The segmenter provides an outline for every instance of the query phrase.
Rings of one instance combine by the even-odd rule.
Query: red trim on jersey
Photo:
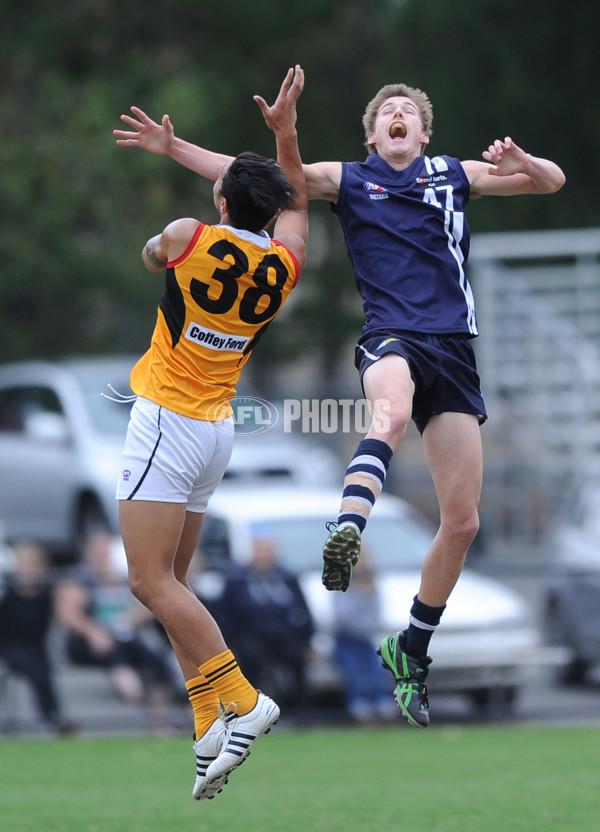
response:
[[[292,288],[296,287],[300,273],[299,263],[298,263],[297,259],[291,250],[284,245],[284,244],[277,240],[273,238],[273,242],[282,247],[286,250],[292,259],[294,264],[296,273],[294,282]]]
[[[184,252],[176,259],[167,262],[167,269],[178,265],[188,257],[195,246],[202,232],[205,227],[204,223],[200,222],[189,243]]]

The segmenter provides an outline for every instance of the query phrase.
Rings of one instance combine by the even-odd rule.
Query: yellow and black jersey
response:
[[[299,276],[298,261],[288,249],[265,234],[259,235],[222,225],[214,226],[200,223],[184,254],[167,264],[165,291],[159,306],[157,322],[149,349],[132,370],[131,387],[134,392],[182,415],[210,421],[218,421],[232,414],[231,401],[242,369],[259,339],[283,305]]]

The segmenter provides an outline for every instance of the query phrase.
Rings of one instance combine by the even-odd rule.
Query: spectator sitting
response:
[[[256,525],[253,530],[252,555],[249,564],[226,575],[224,591],[214,612],[227,642],[231,644],[245,675],[256,687],[276,697],[281,704],[285,704],[300,716],[306,704],[306,662],[310,649],[310,640],[314,630],[312,618],[299,584],[295,576],[279,565],[277,547],[266,527]]]
[[[58,586],[57,615],[66,632],[65,648],[68,657],[74,665],[106,667],[114,691],[129,703],[146,703],[151,727],[157,731],[163,731],[167,728],[166,711],[170,698],[172,680],[168,660],[162,649],[156,648],[145,639],[143,634],[147,624],[154,624],[154,618],[132,595],[125,575],[115,567],[113,556],[113,539],[108,533],[98,532],[89,536],[84,549],[83,563],[75,567],[71,575],[64,578]]]
[[[364,548],[354,570],[352,583],[347,591],[334,593],[333,600],[334,611],[335,657],[345,681],[346,708],[351,719],[362,725],[395,721],[399,712],[390,696],[390,682],[389,673],[385,671],[376,652],[377,639],[381,631],[380,600],[373,571],[370,565],[368,552]]]
[[[32,688],[41,719],[41,727],[44,732],[65,735],[73,732],[74,726],[63,717],[54,678],[54,671],[48,643],[49,631],[54,618],[54,586],[44,551],[37,543],[20,540],[12,545],[13,560],[11,568],[0,580],[0,658],[11,671],[24,677]]]

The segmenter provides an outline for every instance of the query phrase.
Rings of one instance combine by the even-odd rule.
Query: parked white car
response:
[[[430,689],[465,694],[477,706],[508,710],[533,668],[558,661],[557,653],[543,646],[528,603],[520,596],[499,582],[482,576],[467,568],[457,584],[431,646],[433,662],[429,678]],[[290,488],[266,488],[240,489],[222,485],[210,502],[201,539],[201,548],[210,563],[226,557],[241,564],[248,561],[253,524],[259,524],[277,542],[281,564],[298,576],[315,622],[314,659],[309,669],[309,680],[315,694],[341,688],[341,680],[332,659],[333,594],[321,585],[322,545],[327,534],[325,522],[336,518],[340,500],[340,491]],[[363,538],[363,546],[368,550],[382,599],[382,637],[405,628],[413,597],[418,590],[421,563],[435,531],[404,500],[383,494],[376,503]],[[214,574],[209,571],[206,578],[215,592]]]
[[[0,366],[0,522],[7,540],[26,538],[42,542],[59,560],[76,558],[82,536],[92,527],[100,525],[118,534],[118,508],[115,492],[131,403],[118,399],[130,395],[129,374],[138,356],[121,356],[110,358],[84,358],[59,361],[28,361]],[[283,433],[276,428],[255,434],[245,425],[236,441],[226,478],[243,483],[265,480],[276,482],[322,482],[340,477],[339,463],[315,443]],[[246,395],[239,412],[245,414],[258,410],[259,399]]]
[[[596,684],[600,671],[600,479],[595,477],[581,481],[570,499],[566,498],[564,511],[557,516],[555,526],[547,540],[547,548],[550,554],[542,601],[543,629],[549,644],[563,647],[568,653],[568,662],[560,671],[559,680],[572,684]]]
[[[115,491],[122,447],[131,405],[115,403],[101,394],[113,395],[108,385],[124,394],[131,393],[127,377],[134,361],[125,358],[113,360],[90,359],[60,362],[22,362],[0,367],[0,516],[7,539],[26,538],[38,540],[59,556],[72,557],[77,550],[81,537],[92,525],[101,524],[116,532],[118,527]]]

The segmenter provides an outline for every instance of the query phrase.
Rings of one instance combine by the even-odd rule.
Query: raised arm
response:
[[[118,129],[113,130],[118,146],[140,148],[159,155],[167,155],[179,163],[206,178],[216,181],[223,166],[234,158],[233,157],[213,152],[175,137],[173,126],[168,115],[164,115],[160,124],[154,121],[140,108],[134,106],[130,108],[135,117],[123,114],[120,119],[134,130],[130,131]]]
[[[169,155],[173,160],[204,177],[216,181],[223,166],[232,161],[233,157],[213,152],[183,140],[175,136],[173,126],[168,115],[164,115],[160,124],[152,120],[143,110],[135,106],[130,109],[136,118],[123,114],[120,119],[134,130],[114,129],[113,133],[117,138],[118,146],[140,148],[159,155]],[[342,167],[340,162],[319,162],[304,166],[309,199],[324,199],[335,202],[338,196]]]
[[[490,164],[477,161],[463,161],[462,165],[471,185],[472,196],[495,195],[544,194],[557,192],[566,182],[564,174],[558,165],[548,160],[532,156],[516,145],[509,136],[503,140],[496,140],[482,155]]]
[[[296,125],[297,116],[296,109],[296,102],[302,91],[304,84],[304,73],[300,66],[288,70],[275,103],[270,107],[261,96],[254,96],[270,129],[275,133],[278,162],[297,192],[293,207],[281,213],[276,223],[274,232],[277,238],[293,252],[302,268],[305,262],[305,248],[308,232],[307,206],[308,202],[307,187],[298,145]]]

